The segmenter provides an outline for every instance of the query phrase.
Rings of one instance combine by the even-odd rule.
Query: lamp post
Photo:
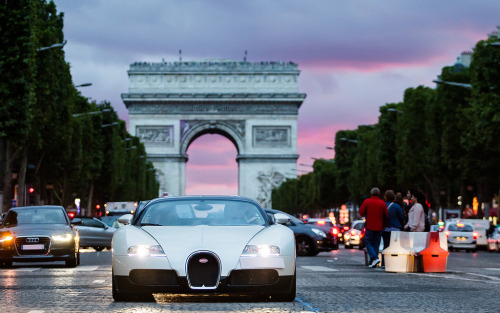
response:
[[[311,157],[311,159],[330,163],[335,163],[335,160],[330,160],[322,158],[319,158]]]
[[[85,115],[92,115],[99,114],[105,112],[109,112],[113,110],[111,109],[102,109],[104,110],[89,112],[84,112],[80,113],[72,114],[73,117],[77,117]]]
[[[339,138],[339,140],[344,141],[350,142],[356,144],[359,142],[356,140],[348,139],[344,137],[341,138]]]
[[[41,51],[57,48],[62,48],[67,42],[66,40],[61,43],[57,43],[50,46],[37,48],[37,51]]]
[[[92,83],[83,83],[75,86],[76,88],[81,87],[85,87],[92,86]]]
[[[389,108],[385,111],[392,112],[396,112],[400,114],[403,114],[404,112],[400,110],[398,110],[394,108]]]
[[[114,123],[106,124],[101,125],[102,128],[110,127],[112,126],[119,125],[119,122],[112,122]]]
[[[472,89],[472,85],[470,84],[454,82],[444,81],[440,79],[433,80],[434,83],[439,84],[443,84],[460,87],[463,88],[471,90]]]

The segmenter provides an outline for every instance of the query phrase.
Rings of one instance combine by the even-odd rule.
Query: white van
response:
[[[488,244],[487,237],[486,233],[489,228],[489,220],[477,219],[451,219],[448,221],[457,221],[465,223],[468,223],[472,225],[474,229],[474,232],[478,232],[478,236],[476,240],[476,243],[478,247],[487,247]]]

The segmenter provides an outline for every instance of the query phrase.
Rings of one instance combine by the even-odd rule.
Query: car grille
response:
[[[164,270],[142,269],[135,269],[130,272],[129,277],[131,281],[135,284],[142,285],[174,286],[178,284],[177,281],[177,273],[173,270]]]
[[[16,248],[19,255],[36,255],[47,254],[49,250],[50,244],[50,237],[46,236],[24,236],[22,237],[16,237],[15,242]],[[38,247],[35,245],[43,245],[43,248],[41,249]],[[33,247],[37,249],[28,249],[29,247]]]
[[[232,270],[229,280],[229,285],[270,285],[274,284],[278,282],[279,278],[278,272],[276,270],[268,269],[255,269],[251,270]]]
[[[220,279],[220,266],[218,257],[212,253],[208,252],[197,252],[190,256],[187,262],[187,277],[189,285],[191,289],[216,289]]]

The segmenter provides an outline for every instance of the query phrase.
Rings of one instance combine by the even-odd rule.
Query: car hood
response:
[[[254,236],[265,228],[264,226],[210,226],[201,225],[192,227],[172,226],[145,226],[141,228],[153,237],[162,247],[172,267],[180,273],[184,273],[187,258],[194,252],[199,251],[210,251],[216,254],[221,261],[222,268],[222,272],[225,273],[229,270],[236,267],[242,252],[246,245]]]
[[[16,236],[34,236],[41,235],[50,236],[56,234],[60,234],[71,231],[70,225],[62,224],[29,224],[25,225],[19,225],[11,227],[3,227],[0,231],[5,232],[9,232]]]

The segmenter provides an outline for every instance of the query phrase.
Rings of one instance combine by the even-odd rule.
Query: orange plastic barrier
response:
[[[440,243],[439,232],[430,232],[430,235],[428,247],[420,252],[419,255],[422,258],[423,272],[446,272],[447,259],[449,252],[441,248]]]

